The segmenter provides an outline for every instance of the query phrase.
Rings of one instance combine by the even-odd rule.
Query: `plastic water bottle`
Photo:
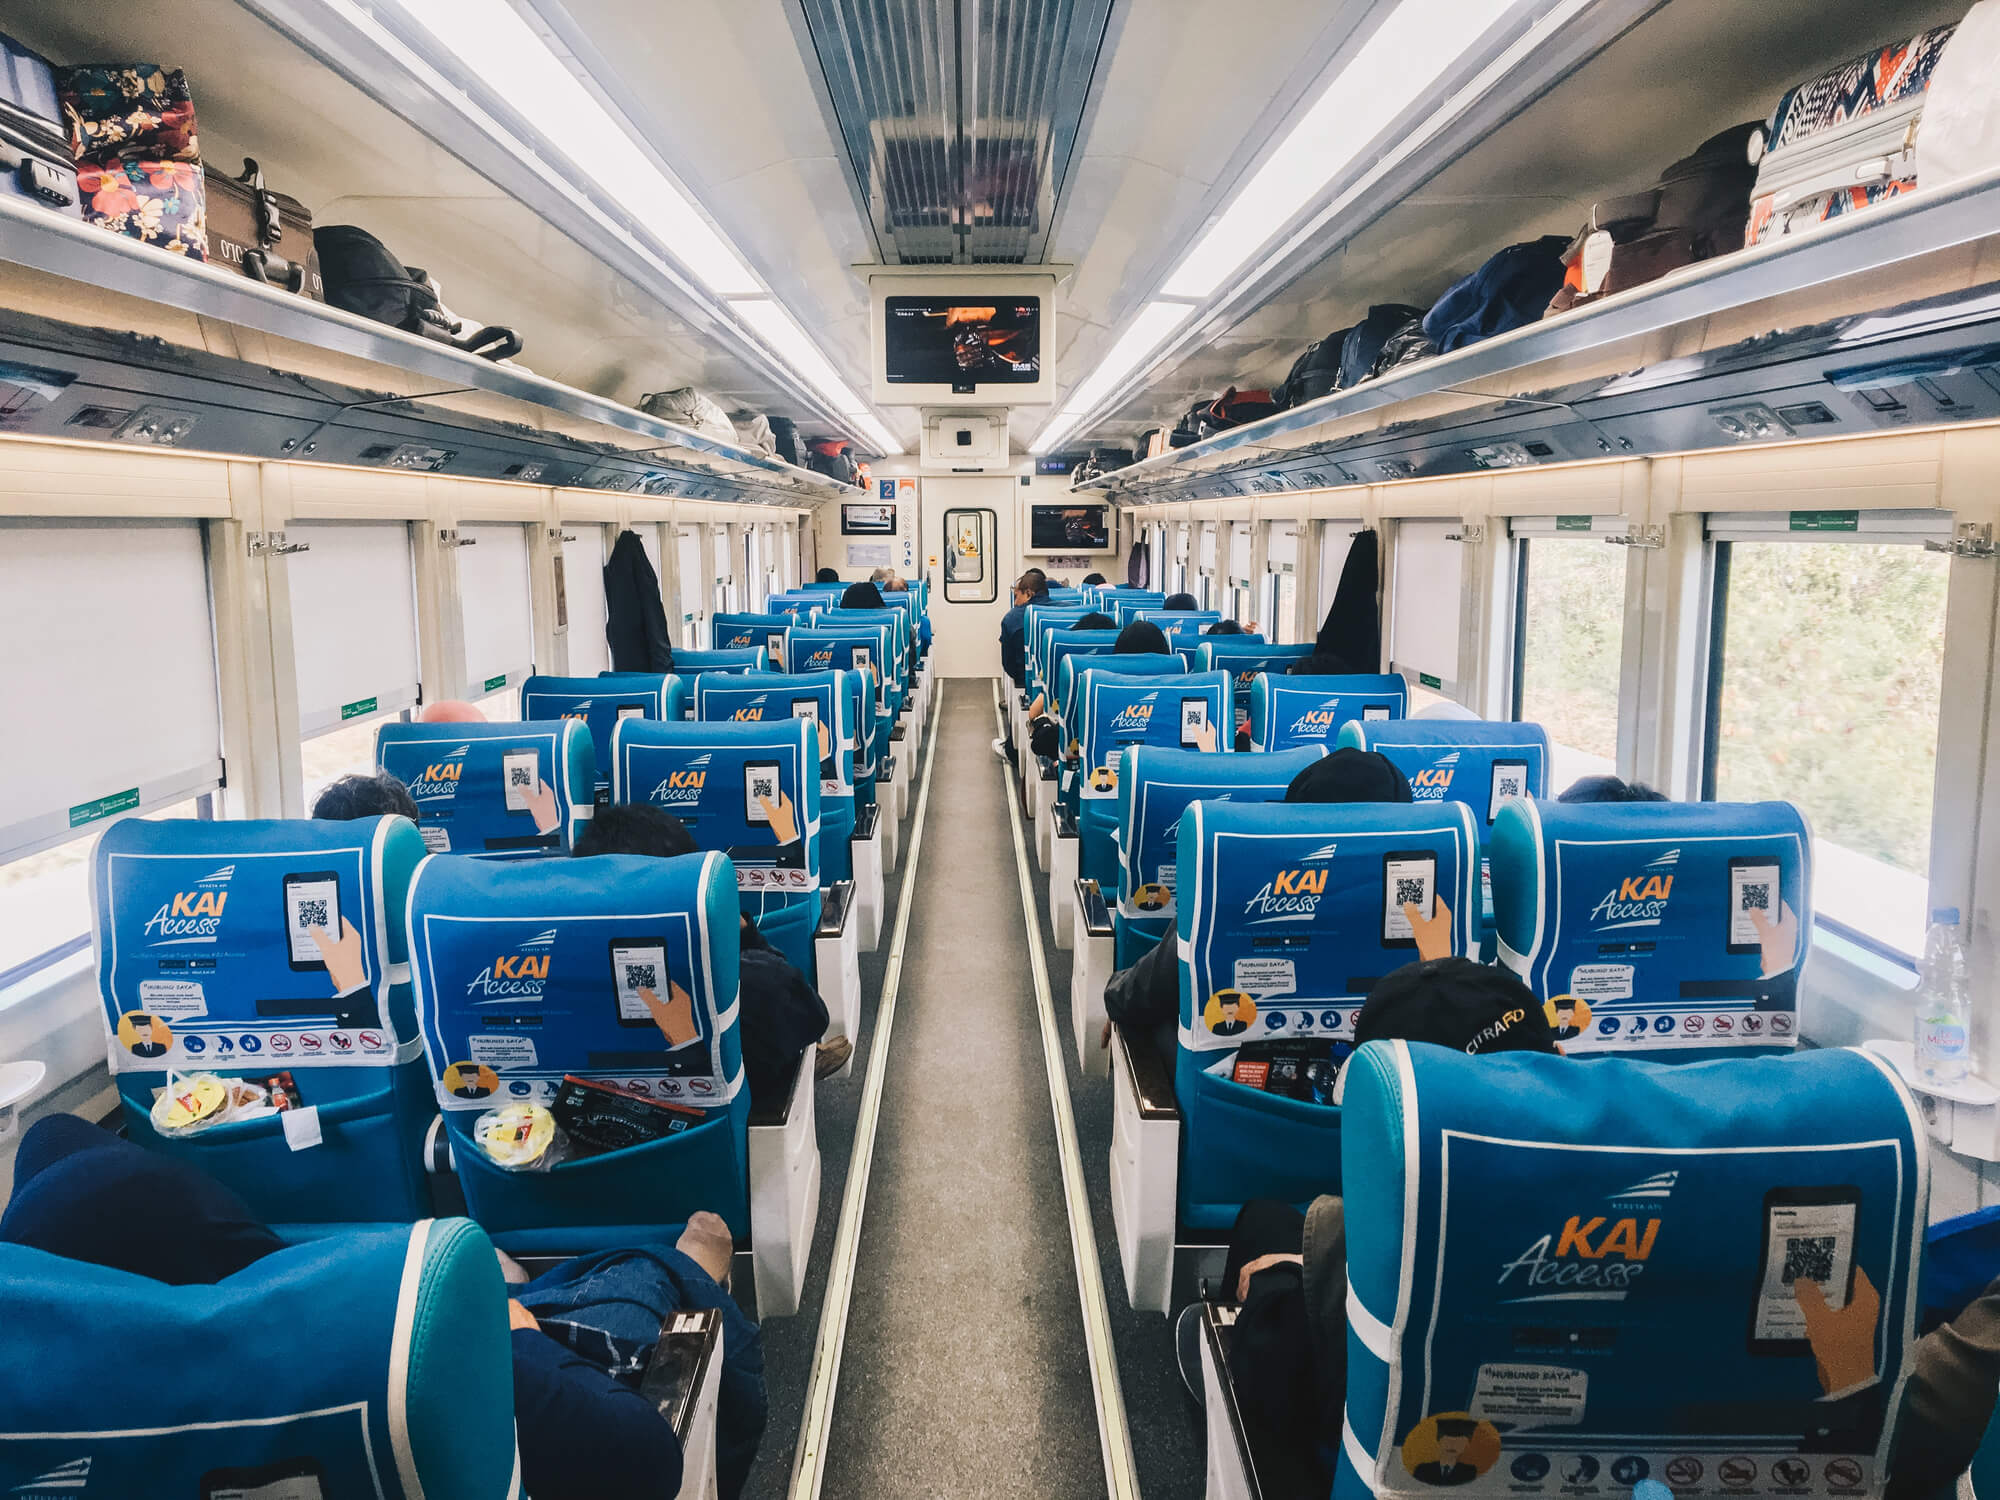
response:
[[[1954,908],[1933,909],[1921,967],[1914,1030],[1915,1061],[1918,1074],[1929,1083],[1950,1084],[1960,1082],[1970,1070],[1969,1013],[1966,957],[1958,936],[1959,912]]]

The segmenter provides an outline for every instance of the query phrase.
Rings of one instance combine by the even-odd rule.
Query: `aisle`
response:
[[[1086,1496],[1105,1493],[1103,1465],[1058,1167],[1046,1069],[1035,1013],[1012,838],[1000,775],[989,745],[994,726],[990,684],[983,679],[941,682],[935,772],[841,1368],[823,1492],[828,1497]]]

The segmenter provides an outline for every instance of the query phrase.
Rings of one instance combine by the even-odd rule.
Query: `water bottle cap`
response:
[[[1673,1492],[1669,1487],[1660,1481],[1648,1478],[1638,1481],[1634,1486],[1632,1492],[1632,1500],[1673,1500]]]
[[[1955,927],[1959,925],[1961,918],[1959,909],[1955,907],[1942,907],[1931,910],[1931,923]]]

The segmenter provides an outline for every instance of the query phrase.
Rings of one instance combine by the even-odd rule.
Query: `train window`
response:
[[[1920,953],[1926,925],[1949,558],[1907,540],[1779,541],[1726,525],[1712,525],[1715,582],[1703,796],[1722,800],[1790,799],[1806,812],[1815,834],[1814,903],[1818,919],[1878,950],[1908,957]]]
[[[1513,529],[1518,542],[1512,718],[1544,725],[1552,741],[1551,791],[1560,791],[1581,776],[1614,773],[1616,764],[1627,562],[1624,549],[1607,545],[1587,517],[1518,518]]]
[[[567,614],[568,674],[587,677],[609,668],[610,662],[606,633],[607,618],[603,579],[604,528],[594,525],[578,525],[563,541],[564,585]]]
[[[1198,607],[1204,610],[1216,607],[1215,603],[1220,597],[1220,587],[1218,581],[1218,527],[1216,523],[1203,523],[1199,529],[1199,553],[1197,601]]]
[[[768,583],[763,562],[763,536],[760,528],[752,526],[743,529],[745,610],[754,611],[761,610],[768,590]]]
[[[1452,694],[1458,674],[1460,611],[1463,594],[1458,520],[1423,519],[1398,522],[1393,558],[1389,643],[1391,668],[1409,679],[1411,712]]]
[[[468,696],[481,696],[519,685],[531,669],[534,651],[526,528],[512,523],[461,527],[457,557],[464,626],[463,662]]]
[[[413,562],[409,528],[404,522],[294,522],[288,529],[289,538],[308,547],[287,560],[301,736],[308,740],[336,732],[353,732],[417,702],[420,671]],[[372,749],[364,744],[359,757],[365,763]],[[462,574],[467,554],[476,549],[461,549]],[[356,600],[368,601],[366,609],[356,609]]]
[[[1299,523],[1290,521],[1269,522],[1266,549],[1266,571],[1258,604],[1260,620],[1267,639],[1277,644],[1291,644],[1299,638],[1296,616],[1296,565]]]
[[[388,715],[376,715],[317,734],[300,745],[304,810],[309,814],[318,795],[327,785],[346,775],[369,773],[375,769],[374,746],[378,721]],[[398,718],[409,716],[406,709]]]
[[[677,591],[681,609],[681,645],[692,648],[707,644],[701,638],[699,622],[707,614],[702,604],[706,591],[699,585],[703,576],[700,528],[695,526],[683,526],[678,529],[677,544]]]
[[[997,528],[996,513],[989,508],[947,510],[942,518],[945,543],[945,601],[955,603],[988,603],[998,599],[995,547]]]

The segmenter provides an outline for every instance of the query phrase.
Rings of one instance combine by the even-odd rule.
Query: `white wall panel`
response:
[[[1407,520],[1400,522],[1395,543],[1390,657],[1397,668],[1432,676],[1449,685],[1458,679],[1459,627],[1463,593],[1461,543],[1446,538],[1458,534],[1462,523],[1456,520]]]
[[[334,523],[294,521],[288,530],[288,541],[306,543],[309,550],[287,557],[301,731],[307,737],[338,727],[346,717],[357,718],[407,707],[416,702],[420,675],[411,550],[407,524],[397,521]]]
[[[532,664],[533,644],[526,531],[523,526],[502,524],[460,527],[461,539],[475,542],[457,549],[459,588],[464,610],[464,664],[468,694],[475,697],[498,689],[490,685],[498,678],[508,678],[507,685],[516,685]]]

